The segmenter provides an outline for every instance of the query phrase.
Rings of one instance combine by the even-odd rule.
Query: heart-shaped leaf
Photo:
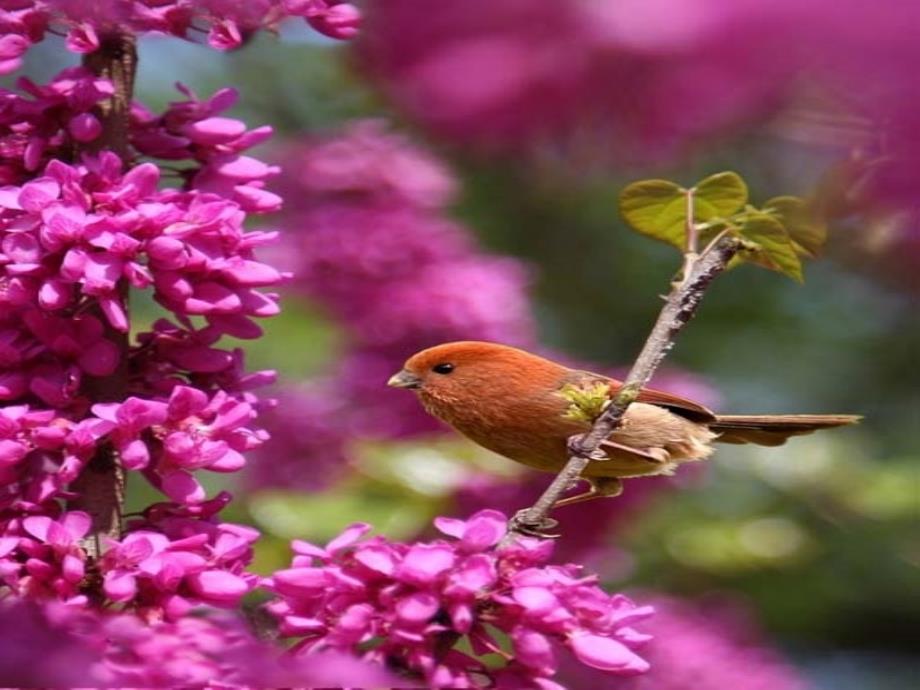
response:
[[[748,189],[742,178],[736,173],[728,171],[715,174],[705,178],[694,187],[695,211],[695,221],[704,222],[714,218],[727,218],[743,208],[748,199]]]
[[[803,199],[792,196],[780,196],[769,200],[764,205],[763,209],[782,223],[797,247],[799,253],[812,258],[818,255],[826,241],[827,231],[825,223],[813,213]]]
[[[686,222],[687,190],[668,180],[653,179],[635,182],[624,189],[619,196],[620,211],[627,223],[639,232],[653,238],[671,244],[683,252],[686,248]],[[744,207],[748,197],[747,187],[741,178],[734,172],[723,172],[705,178],[693,190],[693,218],[695,223],[711,223],[700,234],[700,241],[705,243],[725,227],[717,219],[726,219]]]
[[[620,212],[629,225],[639,232],[655,239],[669,243],[683,250],[685,243],[685,224],[686,220],[685,201],[686,190],[673,182],[657,179],[637,181],[624,188],[619,197]]]
[[[746,251],[743,256],[747,261],[784,274],[799,282],[803,282],[802,265],[794,242],[782,224],[772,216],[765,213],[756,213],[748,216],[741,227],[741,234],[747,240],[756,244],[758,248]]]

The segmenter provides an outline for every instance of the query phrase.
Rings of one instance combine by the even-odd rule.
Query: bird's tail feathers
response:
[[[807,434],[817,430],[849,425],[857,423],[862,419],[860,415],[821,415],[803,414],[801,415],[720,415],[708,426],[712,431],[719,434],[717,441],[736,444],[751,443],[767,446],[781,446],[791,436]]]

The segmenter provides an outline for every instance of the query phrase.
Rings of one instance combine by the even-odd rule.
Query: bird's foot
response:
[[[558,525],[558,521],[548,517],[544,517],[535,523],[528,517],[529,509],[521,509],[512,518],[509,524],[509,530],[527,536],[549,539],[556,539],[560,537],[560,534],[551,533]]]
[[[591,460],[598,461],[607,460],[609,456],[600,448],[590,451],[583,446],[585,434],[577,434],[568,438],[567,443],[567,449],[570,455],[581,457],[586,457]]]

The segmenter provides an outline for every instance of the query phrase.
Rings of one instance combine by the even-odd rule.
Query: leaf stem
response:
[[[686,239],[684,255],[684,261],[681,273],[681,284],[686,283],[693,270],[694,265],[699,258],[698,250],[699,238],[699,229],[695,223],[694,210],[694,202],[695,188],[691,188],[686,191],[685,200],[685,225]]]
[[[700,254],[700,258],[711,252],[715,246],[735,228],[729,226],[718,233],[707,245]]]
[[[596,459],[602,444],[620,424],[629,405],[634,402],[674,344],[677,335],[695,314],[705,293],[715,278],[723,272],[742,245],[740,239],[726,235],[696,259],[684,263],[688,271],[679,283],[674,284],[659,317],[634,363],[623,385],[608,407],[599,415],[588,433],[569,437],[570,459],[534,505],[519,512],[509,523],[509,531],[501,544],[508,544],[519,534],[543,534],[555,524],[547,517],[558,500],[579,478],[591,460]]]

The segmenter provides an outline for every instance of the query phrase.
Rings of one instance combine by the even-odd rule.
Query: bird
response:
[[[612,399],[623,385],[620,380],[592,372],[568,367],[525,350],[498,343],[481,341],[457,341],[438,345],[416,352],[387,382],[389,386],[414,391],[425,410],[477,444],[504,457],[544,472],[559,472],[569,458],[568,438],[589,431],[592,421],[572,412],[571,390],[600,390],[605,399]],[[650,388],[642,388],[636,401],[627,408],[620,425],[601,446],[604,457],[592,458],[581,476],[590,485],[586,492],[558,500],[556,507],[601,497],[620,495],[624,478],[673,474],[681,463],[706,459],[713,453],[713,442],[781,446],[789,437],[857,423],[861,416],[844,414],[723,415],[684,397]]]

